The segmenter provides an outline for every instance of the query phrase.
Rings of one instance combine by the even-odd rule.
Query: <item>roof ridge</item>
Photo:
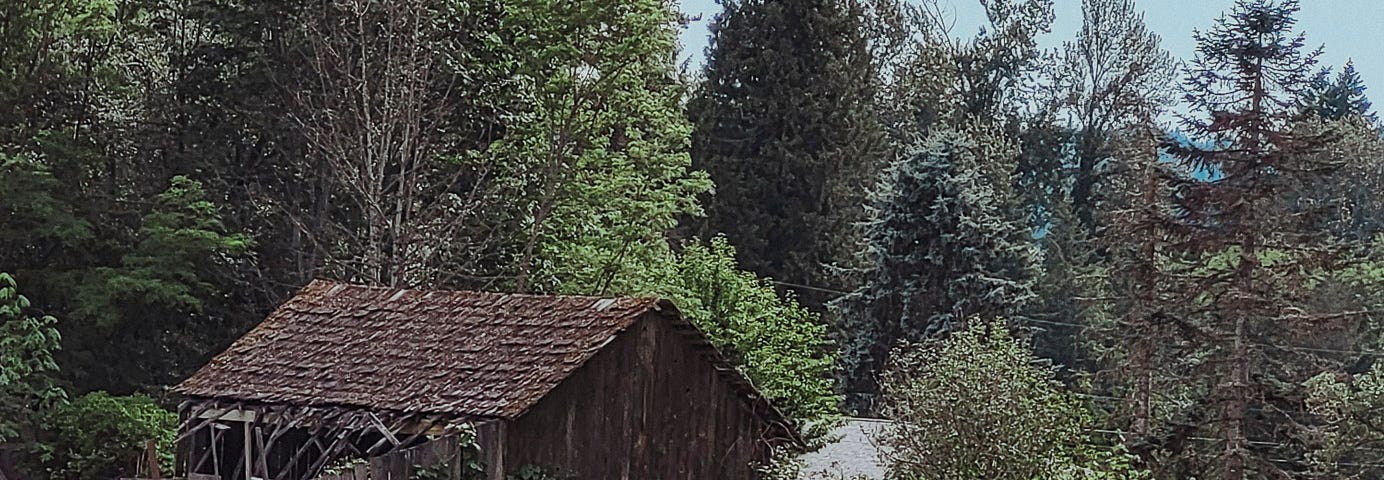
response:
[[[397,287],[392,286],[363,284],[320,278],[315,278],[302,289],[314,288],[326,288],[416,292],[427,294],[475,294],[499,296],[522,298],[546,298],[608,300],[630,299],[657,302],[665,299],[661,297],[652,295],[617,295],[609,296],[570,294],[553,294],[533,292],[506,292],[496,291],[444,288]]]

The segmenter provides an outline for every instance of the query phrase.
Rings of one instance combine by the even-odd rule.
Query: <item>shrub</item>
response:
[[[147,395],[113,396],[103,392],[93,392],[55,409],[47,416],[46,424],[49,438],[43,467],[52,479],[91,480],[134,476],[141,461],[146,442],[150,440],[156,441],[162,471],[171,472],[178,419],[176,414],[160,407]]]
[[[904,345],[895,350],[882,382],[885,415],[894,420],[879,437],[892,479],[1119,479],[1142,478],[1143,473],[1130,468],[1130,457],[1117,447],[1093,445],[1087,434],[1096,421],[1086,406],[1054,379],[1053,368],[1039,365],[1027,342],[1013,338],[1002,321],[972,320],[967,328],[944,341],[923,345]]]

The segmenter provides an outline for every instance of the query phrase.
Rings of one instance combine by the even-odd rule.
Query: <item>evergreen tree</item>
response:
[[[845,289],[842,280],[826,273],[825,266],[849,264],[860,237],[855,224],[863,218],[862,200],[883,153],[882,131],[874,105],[877,77],[865,30],[863,2],[852,0],[807,0],[801,1],[738,0],[725,2],[725,11],[716,17],[703,83],[688,110],[694,124],[693,165],[709,172],[717,190],[707,203],[708,216],[702,233],[721,232],[737,247],[744,268],[782,282]],[[817,290],[798,292],[808,305],[820,305],[822,298]]]
[[[1302,95],[1300,108],[1306,113],[1328,120],[1338,120],[1349,117],[1363,117],[1371,121],[1377,120],[1376,116],[1371,110],[1372,104],[1365,95],[1366,88],[1352,61],[1347,63],[1334,80],[1329,80],[1329,69],[1324,69],[1317,78],[1313,79],[1310,88]]]
[[[888,353],[899,341],[919,341],[951,331],[973,316],[1022,318],[1032,303],[1037,254],[1017,208],[1011,178],[1015,148],[988,130],[977,128],[971,131],[938,130],[900,156],[884,175],[871,200],[871,217],[866,226],[868,266],[864,286],[833,304],[841,319],[840,332],[849,408],[869,411],[877,388],[874,377],[886,363]]]
[[[1177,478],[1200,474],[1199,470],[1185,471],[1178,460],[1191,443],[1205,410],[1187,407],[1204,391],[1205,381],[1194,373],[1204,359],[1182,327],[1190,309],[1187,287],[1174,248],[1179,240],[1178,209],[1171,201],[1179,195],[1176,186],[1187,184],[1185,170],[1160,158],[1158,133],[1150,129],[1114,153],[1111,175],[1107,176],[1107,191],[1098,205],[1098,222],[1109,227],[1092,245],[1104,249],[1104,261],[1092,266],[1098,273],[1091,302],[1083,302],[1093,314],[1082,319],[1081,345],[1097,380],[1093,387],[1120,402],[1108,405],[1108,416],[1113,428],[1129,432],[1123,443],[1159,478]]]
[[[1296,101],[1308,89],[1319,50],[1305,50],[1305,36],[1293,32],[1299,7],[1297,1],[1242,0],[1209,31],[1197,33],[1197,56],[1185,85],[1192,108],[1203,116],[1185,118],[1184,129],[1205,146],[1175,144],[1169,147],[1188,171],[1217,171],[1215,181],[1184,179],[1176,186],[1177,228],[1172,230],[1174,248],[1163,271],[1177,280],[1178,341],[1188,343],[1192,349],[1179,358],[1197,358],[1197,366],[1178,382],[1199,390],[1183,404],[1198,436],[1218,438],[1214,444],[1200,444],[1175,458],[1189,467],[1180,475],[1232,479],[1285,476],[1305,455],[1292,441],[1292,427],[1310,421],[1300,416],[1301,383],[1325,369],[1340,368],[1331,359],[1303,347],[1326,320],[1347,321],[1352,317],[1336,312],[1309,311],[1306,301],[1315,277],[1307,273],[1316,266],[1332,265],[1337,259],[1318,233],[1306,228],[1312,212],[1286,212],[1282,199],[1340,163],[1331,153],[1335,138],[1329,131],[1293,123]]]

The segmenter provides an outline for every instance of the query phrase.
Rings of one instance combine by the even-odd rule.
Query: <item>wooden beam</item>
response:
[[[243,428],[243,448],[242,455],[244,462],[245,480],[253,480],[253,449],[251,433],[251,424],[248,422],[242,422]]]

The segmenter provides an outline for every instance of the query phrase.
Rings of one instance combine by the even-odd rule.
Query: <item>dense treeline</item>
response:
[[[1131,0],[1082,0],[1082,29],[1058,50],[1038,48],[1053,19],[1053,0],[985,0],[986,29],[960,33],[937,0],[727,0],[713,22],[705,67],[689,74],[675,66],[682,17],[668,0],[355,0],[305,1],[19,0],[0,4],[0,399],[0,442],[39,472],[58,479],[80,470],[130,474],[127,452],[94,451],[68,425],[101,424],[107,437],[140,438],[168,423],[150,403],[313,277],[398,286],[599,295],[654,294],[669,297],[815,440],[841,411],[900,420],[881,440],[898,478],[1202,478],[1379,476],[1381,471],[1377,310],[1384,301],[1379,236],[1384,230],[1384,140],[1356,69],[1318,66],[1319,49],[1295,29],[1296,1],[1244,0],[1197,37],[1198,55],[1184,64],[1165,52]]]

